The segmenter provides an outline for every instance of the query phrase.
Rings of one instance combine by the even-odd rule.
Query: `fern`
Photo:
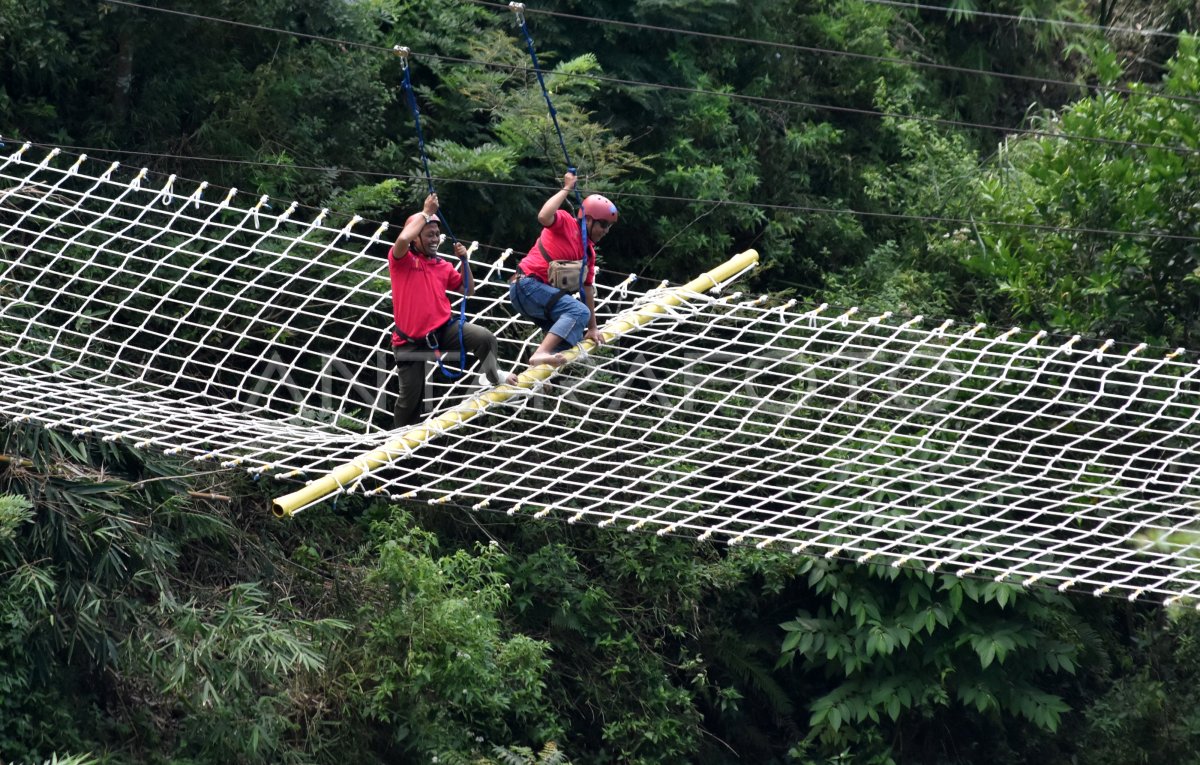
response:
[[[541,752],[539,753],[537,762],[541,765],[569,765],[569,761],[566,758],[565,753],[559,750],[555,742],[551,741],[545,744]]]
[[[534,762],[532,750],[524,747],[518,747],[508,748],[497,746],[493,748],[493,754],[500,765],[530,765]]]
[[[736,633],[731,630],[722,630],[708,647],[717,661],[729,672],[768,702],[772,712],[779,719],[789,718],[793,711],[793,704],[786,691],[773,677],[770,669],[765,663],[754,658],[755,655],[768,655],[777,648],[772,644],[769,648],[760,640]]]
[[[506,747],[494,746],[492,751],[494,759],[481,760],[477,761],[477,765],[528,765],[570,765],[563,751],[558,748],[555,742],[549,740],[536,755],[531,748],[520,746]]]
[[[0,541],[12,539],[17,529],[21,524],[32,520],[32,506],[26,498],[13,495],[0,495]]]

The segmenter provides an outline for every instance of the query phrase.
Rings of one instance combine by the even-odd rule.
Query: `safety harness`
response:
[[[456,321],[452,318],[422,337],[413,337],[402,331],[394,323],[391,330],[408,345],[416,347],[424,347],[432,351],[439,364],[440,369],[445,373],[445,369],[441,362],[440,336],[443,330],[450,324]]]

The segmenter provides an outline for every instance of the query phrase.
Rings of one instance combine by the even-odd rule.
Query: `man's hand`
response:
[[[440,207],[437,195],[436,193],[430,193],[426,198],[423,205],[423,213],[427,216],[431,216],[437,213]]]
[[[454,249],[455,255],[464,261],[468,261],[469,253],[466,247],[460,242],[454,242]]]
[[[568,192],[574,189],[577,181],[576,174],[568,172],[564,175],[563,186],[563,190]]]
[[[585,339],[592,340],[597,345],[603,345],[605,342],[603,335],[597,328],[589,328],[585,334]]]

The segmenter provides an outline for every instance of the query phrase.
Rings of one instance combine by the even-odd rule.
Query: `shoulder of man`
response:
[[[546,227],[549,230],[553,230],[557,232],[567,232],[577,228],[576,218],[568,211],[560,209],[556,211],[554,220],[550,226]]]
[[[568,223],[574,223],[576,219],[575,215],[568,210],[562,209],[556,210],[556,222],[561,221]]]

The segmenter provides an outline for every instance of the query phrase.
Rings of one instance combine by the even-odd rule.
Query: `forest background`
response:
[[[168,460],[5,423],[0,471],[0,762],[147,763],[507,762],[644,763],[1184,763],[1200,761],[1200,625],[1192,613],[968,579],[437,509],[344,501],[281,524],[263,511],[266,488],[228,474],[189,475]],[[1200,6],[1187,0],[952,0],[947,7],[871,0],[569,0],[529,8],[526,15],[582,186],[615,199],[622,219],[602,250],[604,268],[681,281],[749,246],[764,256],[751,288],[801,300],[1192,349],[1200,319],[1200,57],[1194,37]],[[427,190],[395,45],[408,46],[432,172],[457,234],[500,250],[532,241],[537,210],[566,167],[514,15],[502,4],[462,0],[107,0],[0,0],[0,153],[27,141],[393,223],[415,210]]]

